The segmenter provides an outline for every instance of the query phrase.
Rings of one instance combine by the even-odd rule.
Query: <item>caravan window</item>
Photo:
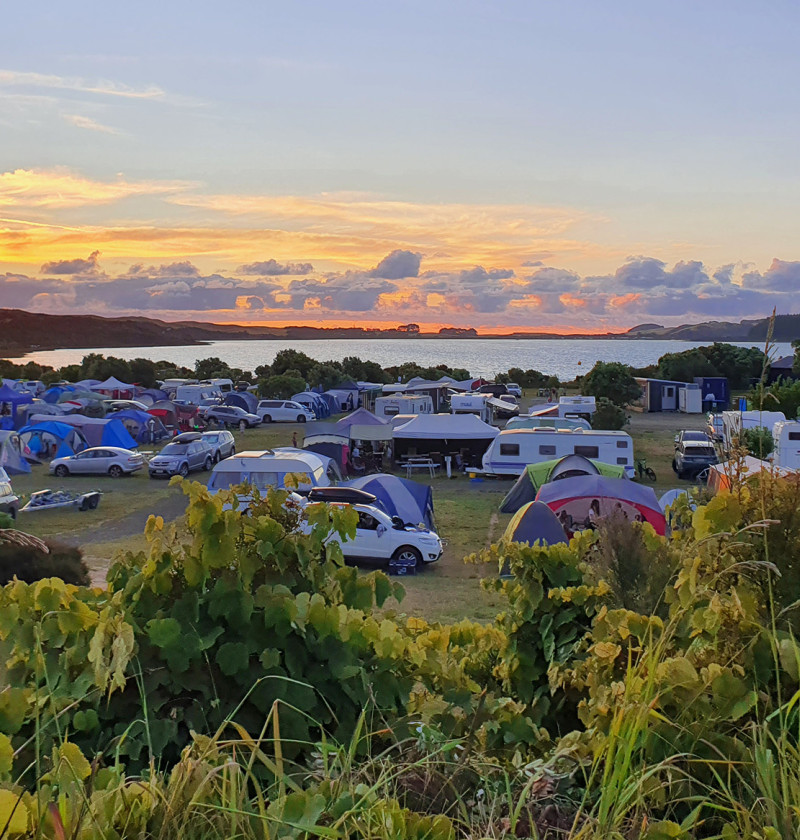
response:
[[[549,455],[556,456],[556,445],[539,445],[539,455]]]
[[[399,414],[400,410],[398,406],[394,406],[384,405],[383,412],[384,416],[394,416]]]
[[[574,454],[583,456],[592,459],[597,459],[599,456],[599,447],[595,446],[577,445],[574,448]]]
[[[800,440],[800,432],[791,432],[790,430],[788,437],[789,440],[795,441]]]
[[[618,457],[617,460],[617,465],[623,465],[623,466],[628,464],[628,458],[624,457]]]
[[[617,440],[616,445],[617,448],[628,448],[628,440],[622,439],[624,440]]]
[[[520,452],[520,448],[519,444],[500,443],[500,456],[519,456]]]

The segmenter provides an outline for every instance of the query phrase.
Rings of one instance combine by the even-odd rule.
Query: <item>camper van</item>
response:
[[[210,385],[214,387],[224,395],[233,391],[234,387],[233,381],[229,378],[212,378],[214,379],[203,380],[198,384],[205,385]]]
[[[378,397],[375,401],[375,414],[379,417],[393,417],[399,415],[433,414],[433,403],[431,397],[427,395],[421,396],[409,396],[397,395]]]
[[[774,447],[773,462],[777,467],[800,470],[800,421],[777,421],[773,428]]]
[[[723,449],[729,453],[736,439],[745,429],[763,427],[772,430],[775,424],[781,421],[786,421],[785,415],[781,412],[750,410],[744,411],[722,411],[723,437]]]
[[[473,414],[477,416],[486,423],[491,423],[493,418],[493,408],[489,401],[491,396],[487,393],[478,394],[472,393],[470,394],[453,394],[450,399],[451,411],[452,414]]]
[[[538,428],[534,429],[515,429],[502,431],[492,442],[482,458],[482,472],[487,475],[518,476],[528,465],[576,454],[608,464],[624,466],[627,475],[632,478],[634,473],[633,441],[629,434],[621,431],[608,431],[576,429],[558,429]]]

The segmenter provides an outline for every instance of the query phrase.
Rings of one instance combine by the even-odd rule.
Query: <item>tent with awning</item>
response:
[[[108,418],[93,418],[78,414],[59,417],[58,422],[71,426],[79,430],[90,446],[98,446],[102,445],[120,447],[126,449],[135,449],[137,445],[121,421],[114,417]],[[38,423],[50,419],[46,416],[34,415],[30,419],[32,423]]]
[[[30,466],[22,454],[22,444],[18,434],[14,431],[8,430],[0,431],[0,468],[3,468],[9,475],[30,473]]]
[[[89,389],[95,392],[99,392],[113,396],[114,398],[133,397],[136,390],[136,385],[124,383],[112,376],[107,379],[94,385],[89,386]]]
[[[19,435],[23,456],[29,460],[39,462],[55,457],[67,456],[86,449],[88,445],[86,440],[79,429],[64,423],[46,419],[24,427],[19,431]]]
[[[477,416],[469,414],[427,414],[414,416],[410,420],[395,427],[393,432],[395,460],[409,456],[434,454],[459,456],[471,464],[478,463],[491,442],[499,433],[498,429],[480,420]]]

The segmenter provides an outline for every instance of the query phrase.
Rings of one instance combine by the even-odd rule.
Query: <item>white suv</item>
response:
[[[268,400],[259,401],[256,411],[264,423],[275,422],[297,422],[301,423],[316,420],[315,414],[305,406],[296,401]]]
[[[387,513],[372,505],[354,504],[350,505],[359,515],[355,538],[346,540],[340,544],[345,558],[352,560],[380,560],[399,570],[412,571],[418,566],[435,562],[441,557],[444,547],[437,533],[424,528],[406,525],[398,518],[392,518]],[[338,535],[334,534],[329,540],[339,540]],[[311,501],[306,507],[320,503]],[[343,506],[341,502],[332,504],[336,506]],[[304,523],[303,530],[308,528]]]

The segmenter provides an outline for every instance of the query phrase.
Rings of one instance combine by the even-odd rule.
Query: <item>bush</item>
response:
[[[15,578],[28,583],[51,577],[59,577],[67,583],[82,586],[90,585],[89,572],[80,549],[57,542],[45,541],[50,553],[45,553],[33,546],[10,543],[0,543],[0,586],[10,582]]]
[[[743,430],[741,437],[741,442],[747,449],[749,453],[755,457],[763,460],[769,456],[774,450],[774,441],[772,433],[767,427],[756,427]]]
[[[294,371],[289,374],[274,375],[264,379],[259,379],[258,384],[259,393],[262,398],[273,399],[289,399],[293,396],[306,390],[306,381]]]
[[[635,380],[629,366],[619,362],[597,362],[592,369],[584,378],[582,382],[582,390],[583,394],[607,399],[618,406],[626,406],[638,400],[641,394],[641,388]]]
[[[610,431],[623,429],[629,423],[630,419],[624,408],[614,403],[605,397],[600,397],[597,401],[596,406],[596,410],[592,418],[592,424],[594,429],[610,430]]]

